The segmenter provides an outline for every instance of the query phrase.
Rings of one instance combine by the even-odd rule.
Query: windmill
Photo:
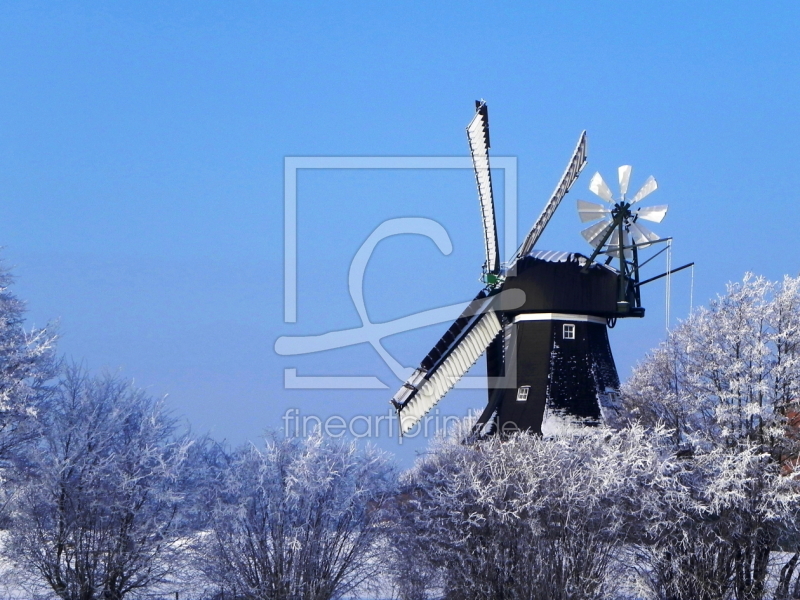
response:
[[[639,289],[644,284],[691,265],[684,266],[645,281],[639,281],[639,250],[663,241],[638,221],[660,222],[666,214],[667,206],[639,207],[638,203],[658,188],[652,176],[629,201],[627,197],[631,166],[619,167],[620,198],[616,199],[599,173],[592,178],[590,188],[605,204],[578,200],[578,212],[582,222],[596,221],[581,233],[594,249],[589,258],[576,253],[534,250],[535,245],[553,215],[587,163],[586,132],[582,132],[566,170],[547,204],[513,257],[504,266],[500,260],[489,159],[489,124],[487,103],[476,100],[476,112],[467,129],[483,224],[485,257],[482,280],[485,286],[472,300],[391,400],[399,416],[401,435],[413,428],[448,392],[485,351],[487,364],[488,404],[476,423],[476,432],[484,434],[525,430],[544,434],[563,423],[600,424],[604,408],[613,408],[619,384],[606,330],[619,318],[644,316]],[[596,262],[601,254],[607,260]]]

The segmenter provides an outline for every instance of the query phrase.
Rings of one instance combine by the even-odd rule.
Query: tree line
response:
[[[229,449],[207,436],[193,435],[156,399],[117,375],[95,374],[58,358],[55,333],[49,328],[25,330],[23,304],[10,292],[11,275],[2,271],[0,279],[0,547],[5,582],[18,596],[72,600],[117,600],[153,597],[220,600],[324,600],[357,596],[419,600],[428,598],[506,600],[564,599],[745,600],[800,598],[800,555],[798,458],[800,454],[800,277],[773,282],[749,275],[682,323],[637,366],[602,427],[576,428],[548,438],[521,433],[503,439],[469,440],[469,421],[436,438],[411,469],[401,472],[385,454],[371,447],[318,434],[300,439],[268,434],[263,443]]]

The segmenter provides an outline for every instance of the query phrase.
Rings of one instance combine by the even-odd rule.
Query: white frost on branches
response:
[[[234,596],[263,600],[339,598],[354,591],[376,577],[380,567],[379,542],[385,529],[384,503],[394,488],[395,471],[385,455],[372,448],[361,450],[353,443],[330,439],[315,434],[305,439],[268,438],[265,449],[250,446],[234,452],[224,472],[212,505],[210,532],[202,538],[196,550],[198,567],[213,585]]]
[[[405,476],[401,498],[397,505],[396,568],[401,595],[407,598],[424,598],[424,589],[438,581],[445,598],[567,599],[611,596],[615,582],[610,575],[618,569],[617,557],[636,524],[651,509],[639,502],[641,489],[658,476],[660,465],[656,442],[664,434],[633,427],[619,433],[589,428],[569,437],[545,438],[520,433],[502,441],[496,438],[469,445],[462,443],[464,430],[438,440],[430,452]]]
[[[36,434],[37,430],[34,419],[49,391],[47,383],[56,376],[57,364],[55,356],[56,336],[51,327],[28,330],[23,329],[25,305],[9,289],[13,279],[8,271],[0,266],[0,467],[7,467],[20,445]]]
[[[727,293],[713,301],[708,308],[699,309],[669,334],[668,339],[645,358],[622,388],[623,410],[616,420],[637,420],[651,426],[659,422],[672,429],[676,444],[736,444],[743,439],[770,445],[778,455],[794,452],[794,443],[787,435],[787,423],[800,404],[800,278],[787,277],[779,284],[748,274],[741,283],[728,284]]]
[[[127,382],[110,376],[93,378],[72,367],[39,417],[42,425],[41,437],[28,448],[23,461],[18,464],[9,536],[2,552],[23,576],[24,583],[33,591],[46,589],[65,600],[119,600],[131,593],[140,593],[162,583],[179,565],[182,535],[181,510],[184,499],[177,486],[190,442],[173,436],[175,421],[165,414],[164,407]]]

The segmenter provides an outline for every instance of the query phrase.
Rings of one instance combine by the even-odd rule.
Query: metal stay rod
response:
[[[635,284],[637,287],[651,282],[685,269],[690,267],[696,264],[693,262],[671,270],[654,277],[648,279]]]
[[[639,265],[640,268],[645,266],[648,263],[661,254],[667,250],[667,247],[664,247],[656,253],[656,254],[649,258],[644,262]]]
[[[675,239],[672,237],[667,237],[652,241],[648,241],[640,244],[633,244],[629,246],[622,246],[619,250],[629,250],[635,248],[639,248],[646,247],[660,243],[666,242]],[[662,252],[666,250],[666,247],[650,258],[639,266],[644,266],[648,262],[657,256]],[[615,249],[610,251],[605,249],[597,254],[608,255],[612,252],[616,252],[619,251]]]

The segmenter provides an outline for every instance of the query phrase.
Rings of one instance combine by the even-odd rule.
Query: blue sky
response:
[[[4,259],[18,277],[16,292],[28,302],[31,324],[59,320],[62,351],[96,369],[115,368],[168,401],[198,429],[239,444],[281,424],[281,415],[292,406],[307,414],[383,414],[398,382],[371,347],[364,345],[300,357],[280,357],[272,348],[279,335],[313,334],[360,325],[346,287],[349,262],[368,235],[385,219],[414,216],[435,219],[448,231],[454,250],[446,257],[422,236],[403,236],[381,242],[370,262],[363,286],[371,320],[381,321],[468,299],[476,293],[483,252],[477,198],[469,171],[303,171],[298,178],[298,319],[294,325],[283,321],[284,158],[288,156],[467,156],[465,128],[477,97],[490,103],[493,155],[518,157],[519,236],[527,231],[555,185],[581,130],[589,131],[589,165],[540,240],[539,248],[587,251],[574,205],[577,198],[592,199],[586,188],[594,170],[612,181],[617,165],[633,164],[632,188],[652,174],[661,184],[651,203],[669,203],[669,216],[654,230],[675,238],[673,264],[695,261],[694,304],[704,303],[749,269],[774,279],[800,271],[796,230],[800,218],[797,158],[800,37],[796,33],[800,7],[795,3],[579,3],[330,3],[14,3],[0,5],[0,237]],[[645,291],[646,319],[618,324],[610,339],[622,378],[664,336],[664,285],[658,282]],[[387,390],[342,391],[284,390],[285,368],[309,375],[374,375],[386,383]],[[406,366],[416,366],[446,325],[438,325],[388,338],[385,346]],[[485,399],[479,391],[462,391],[443,401],[441,411],[460,415]],[[673,279],[672,316],[679,319],[689,311],[689,275]],[[380,439],[380,445],[409,457],[425,444]]]

